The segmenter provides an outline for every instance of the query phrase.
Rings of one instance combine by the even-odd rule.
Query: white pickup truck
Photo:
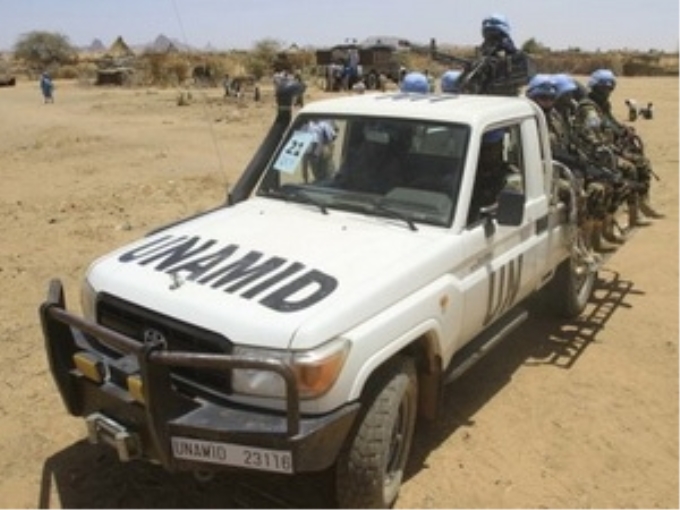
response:
[[[54,279],[40,313],[51,371],[69,413],[85,418],[90,441],[112,444],[122,461],[139,458],[159,463],[167,469],[208,473],[221,469],[248,469],[291,474],[325,470],[334,482],[337,504],[344,507],[392,506],[397,497],[418,417],[435,419],[442,390],[526,318],[525,300],[539,291],[549,292],[557,311],[569,317],[581,313],[590,296],[597,273],[576,247],[575,198],[560,200],[557,181],[570,173],[552,160],[545,115],[531,101],[517,97],[387,93],[349,96],[309,103],[294,115],[290,106],[297,89],[292,85],[277,90],[278,115],[265,139],[222,206],[158,230],[93,262],[82,284],[82,317],[67,311],[61,281]],[[497,168],[478,170],[478,161]]]

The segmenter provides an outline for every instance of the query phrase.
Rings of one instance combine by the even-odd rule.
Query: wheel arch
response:
[[[440,335],[438,324],[432,320],[427,327],[420,329],[417,334],[411,336],[406,340],[395,343],[397,348],[382,352],[368,360],[364,368],[371,367],[357,377],[353,394],[362,395],[370,388],[371,383],[383,366],[389,363],[397,356],[407,356],[413,358],[415,362],[419,385],[418,404],[418,415],[430,420],[435,418],[441,389],[442,361],[440,350]]]
[[[432,421],[436,417],[442,384],[442,360],[438,346],[438,335],[431,330],[416,338],[402,350],[400,354],[409,356],[415,359],[418,381],[418,415]]]

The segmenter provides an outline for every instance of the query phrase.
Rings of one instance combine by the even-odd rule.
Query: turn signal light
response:
[[[143,385],[141,377],[137,375],[127,376],[127,384],[128,390],[134,400],[140,403],[145,404]]]
[[[76,367],[82,374],[86,378],[100,385],[104,381],[105,369],[103,362],[94,355],[88,352],[80,351],[73,354],[73,360]]]

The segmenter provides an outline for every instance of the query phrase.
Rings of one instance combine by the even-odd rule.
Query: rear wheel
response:
[[[573,254],[559,265],[553,278],[548,285],[547,291],[549,295],[549,301],[555,313],[566,318],[573,318],[581,314],[585,308],[592,294],[597,276],[597,272],[583,258]]]
[[[363,410],[338,459],[335,471],[336,500],[341,508],[387,508],[393,504],[398,495],[413,436],[417,411],[417,375],[413,359],[406,357],[397,357],[380,370],[369,383],[367,390],[362,398]]]

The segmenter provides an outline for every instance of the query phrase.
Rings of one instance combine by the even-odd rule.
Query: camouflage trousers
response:
[[[606,183],[595,181],[586,182],[584,191],[585,195],[586,213],[589,218],[594,219],[603,219],[605,215],[610,208],[613,197],[611,186]]]
[[[617,166],[625,178],[637,183],[637,193],[641,196],[645,196],[649,193],[651,182],[651,178],[653,173],[651,163],[648,158],[641,154],[626,152],[618,158]]]
[[[634,162],[628,159],[621,157],[619,157],[617,161],[616,169],[624,179],[633,182],[638,182],[639,178],[638,173],[638,165]]]

